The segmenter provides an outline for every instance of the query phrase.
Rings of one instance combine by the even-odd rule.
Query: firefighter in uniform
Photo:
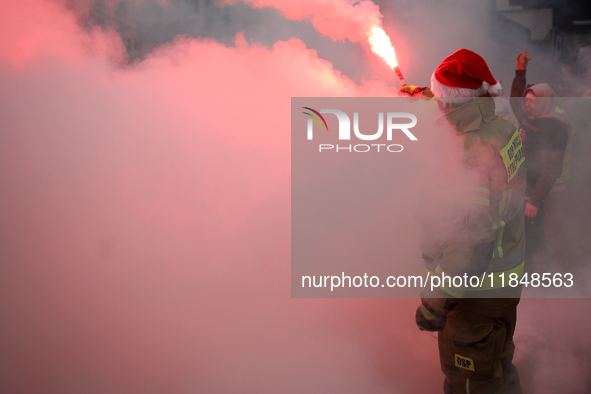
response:
[[[469,184],[447,185],[418,216],[423,232],[421,247],[428,274],[441,280],[439,287],[432,290],[428,288],[421,293],[422,302],[416,313],[416,323],[421,330],[439,332],[438,339],[441,368],[445,375],[444,390],[445,394],[484,393],[522,393],[516,368],[512,363],[514,348],[513,338],[516,322],[516,309],[521,293],[519,281],[524,270],[525,235],[522,205],[526,187],[525,160],[519,132],[511,122],[496,115],[493,97],[502,93],[499,83],[495,80],[482,57],[466,49],[460,49],[448,57],[440,64],[431,77],[431,89],[444,116],[463,144],[462,167],[475,175],[476,181]],[[453,277],[472,277],[470,284],[450,281]]]

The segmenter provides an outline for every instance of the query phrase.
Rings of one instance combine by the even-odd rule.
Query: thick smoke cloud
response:
[[[354,3],[344,0],[333,0],[325,1],[307,0],[295,2],[280,0],[244,0],[246,4],[256,8],[272,7],[280,10],[282,15],[291,20],[310,20],[314,27],[322,34],[327,36],[336,41],[348,39],[353,42],[362,42],[366,40],[367,33],[372,27],[377,25],[381,27],[381,14],[378,7],[375,3],[366,0]],[[227,4],[235,3],[241,0],[226,0]]]
[[[290,95],[383,95],[391,92],[383,82],[357,86],[296,39],[277,43],[272,49],[248,43],[239,35],[232,49],[209,40],[180,39],[160,49],[135,68],[115,71],[109,60],[124,50],[112,32],[95,30],[90,38],[78,29],[71,16],[46,3],[26,2],[2,8],[2,15],[22,21],[4,32],[15,38],[2,49],[2,248],[2,316],[7,323],[2,328],[2,392],[212,392],[393,391],[406,392],[419,381],[419,371],[405,366],[409,362],[436,367],[433,346],[402,360],[396,355],[410,353],[406,343],[393,340],[392,331],[411,331],[414,303],[411,299],[394,308],[394,302],[291,300],[289,294],[289,120]],[[412,330],[415,343],[434,341]],[[389,354],[379,352],[387,344]],[[416,379],[402,380],[404,373]]]
[[[380,80],[350,80],[297,38],[281,40],[268,47],[249,41],[239,34],[229,47],[209,38],[177,37],[145,55],[145,60],[123,70],[112,65],[124,63],[127,49],[112,25],[95,26],[91,18],[82,29],[77,18],[51,2],[27,0],[0,4],[0,122],[0,176],[1,312],[4,323],[0,329],[0,392],[63,392],[189,393],[200,392],[380,392],[414,393],[439,391],[441,386],[435,339],[416,330],[413,319],[416,300],[290,300],[289,282],[289,101],[291,96],[393,96],[395,89]],[[573,392],[588,392],[589,383],[585,377],[589,344],[582,335],[587,324],[588,301],[526,301],[521,309],[523,323],[518,327],[518,350],[529,392],[543,393],[568,384]],[[552,361],[538,363],[534,369],[524,368],[533,358],[545,359],[535,351],[539,343],[550,344]],[[540,306],[551,316],[563,310],[563,319],[544,318]],[[172,1],[166,7],[185,7]]]
[[[353,44],[349,41],[335,43],[329,38],[319,35],[311,24],[305,21],[299,22],[287,20],[272,8],[254,9],[242,3],[218,8],[214,1],[204,0],[170,1],[145,0],[137,2],[114,0],[60,0],[59,2],[76,15],[77,22],[87,30],[92,31],[98,27],[107,27],[118,31],[128,54],[130,63],[142,60],[156,48],[171,41],[178,35],[187,35],[191,37],[210,38],[233,47],[235,34],[243,31],[247,41],[254,41],[270,47],[277,41],[285,41],[295,36],[303,41],[308,47],[316,50],[321,58],[331,61],[337,69],[359,83],[364,77],[370,79],[366,65],[367,59],[364,48]]]

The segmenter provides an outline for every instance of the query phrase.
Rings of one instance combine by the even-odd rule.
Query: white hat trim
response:
[[[492,97],[502,95],[502,87],[499,80],[495,85],[491,86],[486,82],[483,81],[482,86],[478,89],[460,88],[447,86],[439,82],[436,78],[434,72],[431,77],[431,89],[435,96],[441,98],[447,98],[447,103],[458,105],[464,104],[479,96],[488,92]]]

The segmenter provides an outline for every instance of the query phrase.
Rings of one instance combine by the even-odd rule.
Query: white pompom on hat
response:
[[[433,74],[431,80],[433,93],[438,97],[476,97],[487,92],[493,97],[502,95],[502,87],[499,81],[494,78],[485,61],[481,56],[469,50],[462,48],[452,54],[442,61]]]

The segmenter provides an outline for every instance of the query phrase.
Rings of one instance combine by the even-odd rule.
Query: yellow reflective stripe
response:
[[[476,201],[477,201],[481,204],[486,206],[490,206],[490,200],[487,198],[480,197],[476,197]]]
[[[499,207],[499,217],[503,217],[507,214],[512,196],[512,189],[508,189],[510,190],[505,190],[502,195],[501,201]]]
[[[464,297],[462,295],[455,292],[448,288],[444,287],[445,282],[442,278],[440,287],[439,288],[443,291],[455,298],[460,298]],[[435,271],[436,275],[436,276],[440,276],[444,273],[443,272],[440,267],[441,266],[437,266]],[[456,288],[461,291],[464,289],[462,288]]]
[[[493,223],[492,227],[493,233],[497,231],[498,229],[499,233],[498,236],[496,240],[496,244],[495,249],[493,252],[493,258],[496,257],[503,257],[504,253],[503,254],[502,242],[504,230],[506,224],[502,219],[497,222]],[[495,256],[495,250],[497,251],[498,256]]]
[[[442,278],[440,287],[441,290],[455,298],[462,298],[463,296],[461,293],[465,291],[478,291],[494,289],[504,287],[509,287],[510,274],[517,274],[517,280],[522,278],[524,271],[524,260],[519,265],[507,270],[489,273],[485,273],[479,277],[479,283],[482,284],[478,287],[464,287],[454,288],[455,291],[444,286],[445,282]],[[442,275],[442,271],[438,265],[435,271],[438,276]],[[432,276],[434,271],[427,270]],[[492,282],[491,279],[491,273],[492,275]],[[450,275],[446,275],[447,278]]]
[[[493,223],[492,227],[493,231],[493,233],[497,231],[498,228],[496,223]],[[494,259],[495,255],[495,252],[496,248],[492,250],[494,251],[493,252],[492,256]]]
[[[486,290],[504,287],[509,287],[510,274],[518,274],[517,279],[518,281],[523,276],[524,270],[524,260],[521,264],[515,267],[508,270],[498,272],[494,272],[492,278],[492,284],[490,278],[491,273],[487,273],[483,274],[480,278],[481,281],[484,280],[481,287],[477,288],[471,288],[471,290]]]
[[[432,321],[437,319],[422,303],[420,307],[421,311],[421,312],[426,319]]]
[[[497,257],[503,257],[502,240],[505,224],[506,223],[502,220],[500,220],[501,226],[499,230],[499,234],[498,239],[497,248],[499,256]]]
[[[451,289],[446,288],[442,285],[441,284],[440,289],[455,298],[463,298],[463,296],[450,290]]]
[[[509,193],[508,199],[507,200],[507,204],[505,205],[505,209],[503,215],[504,217],[507,213],[509,208],[509,202],[511,201],[512,195],[512,190],[514,189],[509,189],[508,193]]]

